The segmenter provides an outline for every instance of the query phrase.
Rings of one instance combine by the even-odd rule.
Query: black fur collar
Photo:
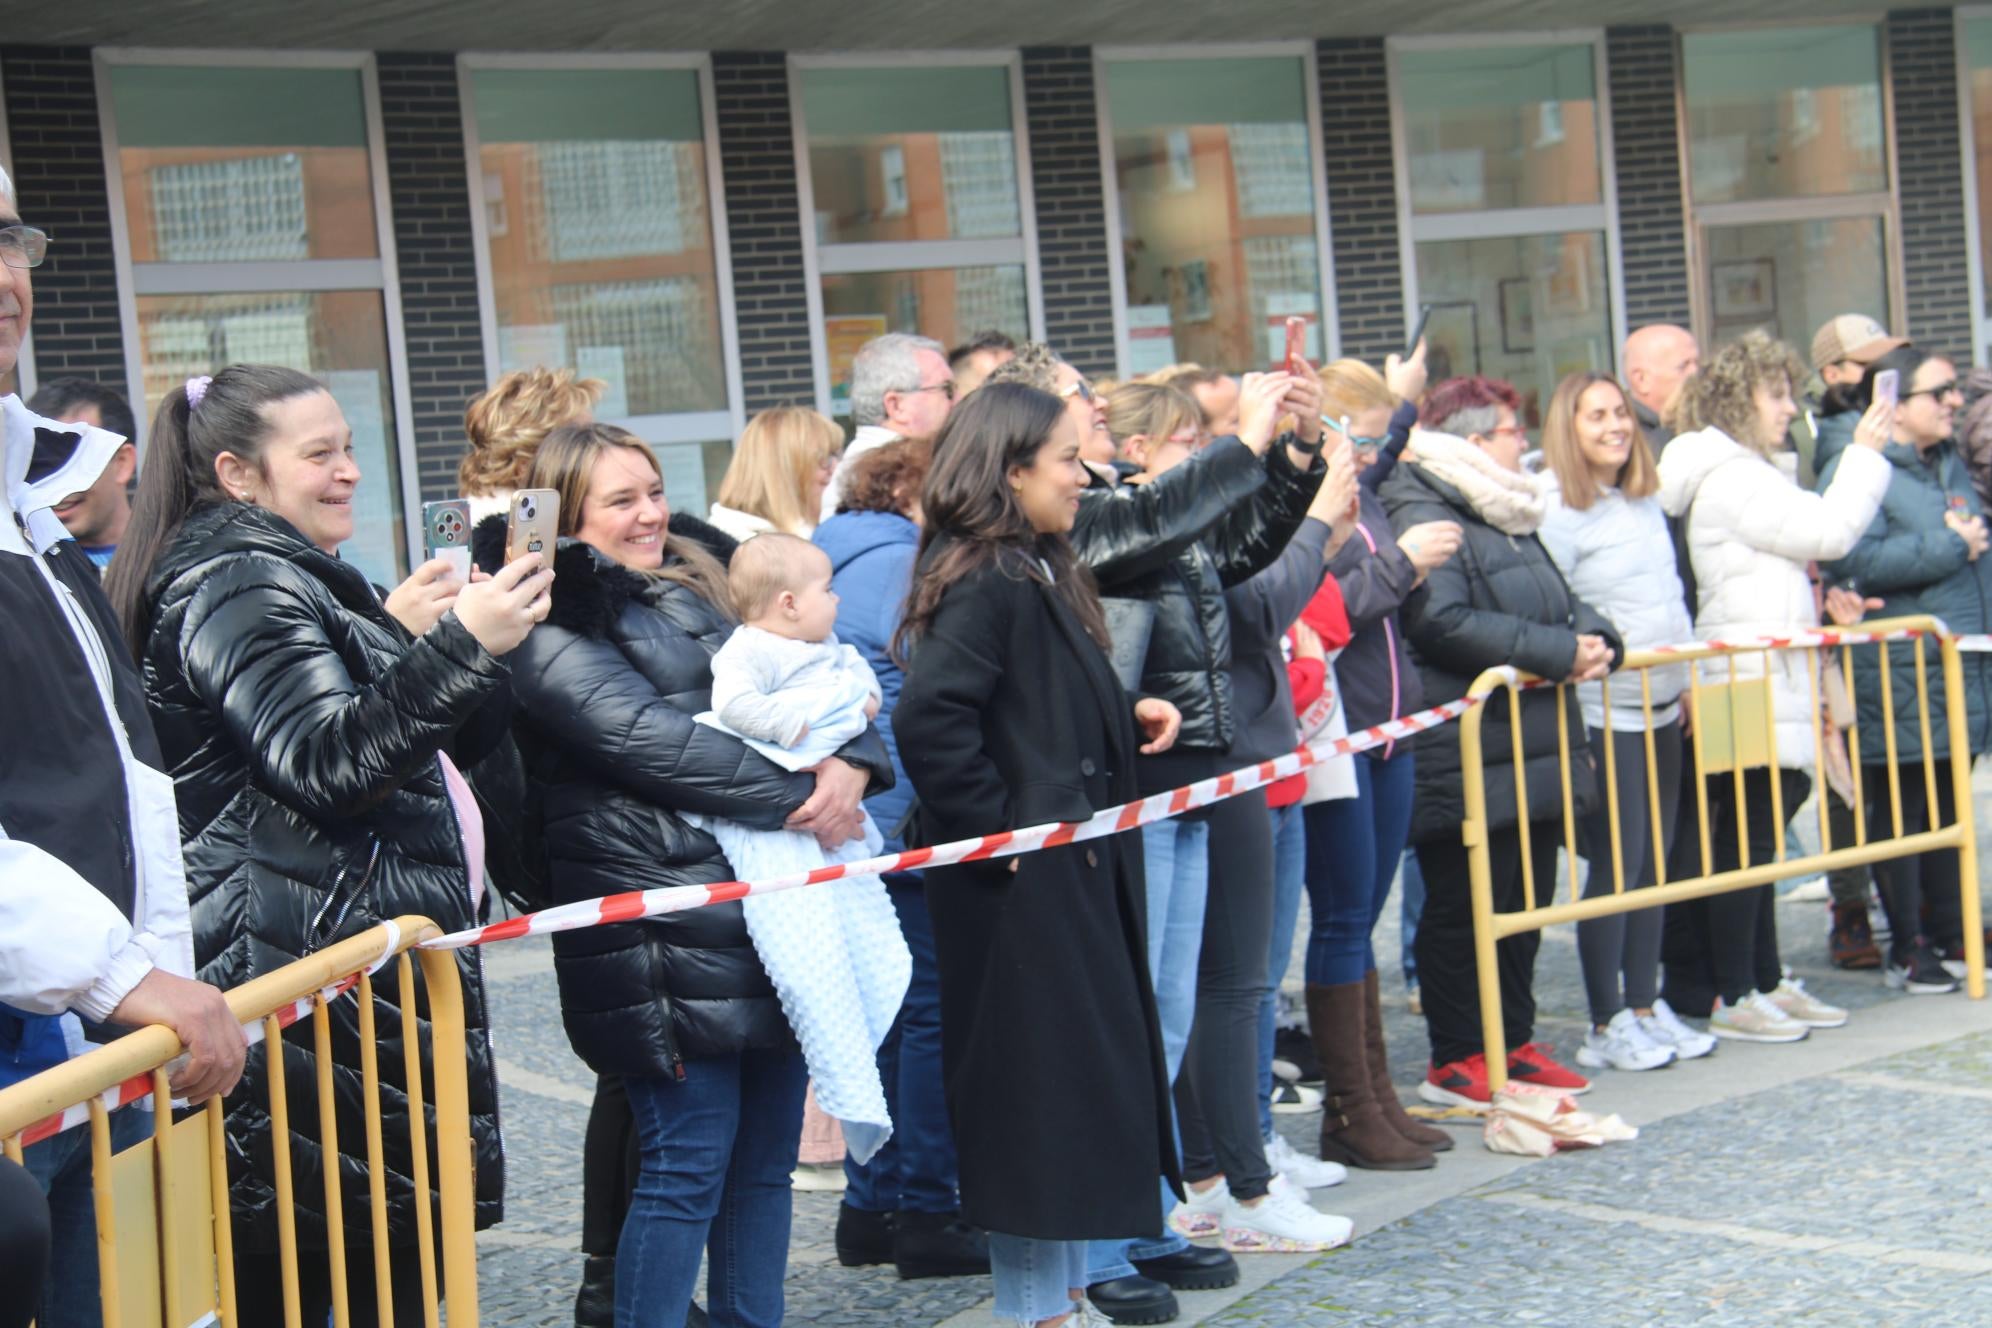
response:
[[[656,582],[611,560],[593,548],[569,537],[557,542],[554,559],[555,578],[549,623],[587,637],[605,639],[627,605],[652,590]],[[494,573],[503,566],[507,517],[496,513],[481,520],[472,531],[473,560],[484,571]],[[701,520],[674,512],[669,522],[670,537],[699,541],[724,562],[729,560],[738,543]]]

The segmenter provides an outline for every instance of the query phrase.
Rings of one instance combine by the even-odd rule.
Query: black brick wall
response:
[[[377,58],[385,152],[397,256],[419,482],[424,501],[458,494],[456,471],[465,446],[461,420],[468,401],[486,387],[469,187],[455,58],[448,53],[380,53]]]
[[[1900,182],[1899,208],[1906,297],[1906,333],[1920,343],[1969,361],[1972,343],[1972,320],[1965,207],[1975,202],[1969,181],[1960,186],[1961,156],[1953,15],[1950,9],[1891,10],[1887,22]]]
[[[1628,331],[1650,323],[1690,324],[1690,292],[1676,107],[1677,40],[1671,27],[1655,25],[1608,28],[1606,38]]]
[[[1401,350],[1405,332],[1401,255],[1384,42],[1379,38],[1320,40],[1317,52],[1336,291],[1342,354],[1380,363],[1387,354]]]
[[[1106,375],[1117,373],[1110,264],[1092,54],[1089,47],[1035,47],[1022,50],[1026,121],[1030,145],[1047,342],[1084,373]]]
[[[40,381],[66,375],[88,376],[124,391],[126,376],[108,193],[91,55],[87,48],[10,46],[0,51],[17,194],[24,219],[46,230],[52,236],[48,257],[34,275],[35,309],[32,326],[35,367]]]
[[[778,52],[717,52],[711,57],[729,235],[745,408],[748,414],[774,405],[815,402],[799,197],[785,55]]]

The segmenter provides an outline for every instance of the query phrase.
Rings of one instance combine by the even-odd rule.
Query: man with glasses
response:
[[[904,333],[890,333],[867,342],[852,360],[851,405],[856,429],[822,496],[821,521],[835,515],[850,468],[863,453],[898,439],[932,440],[946,420],[955,399],[955,385],[945,346],[933,339]]]
[[[29,485],[27,475],[39,447],[71,437],[9,395],[1,399],[0,482],[8,510],[0,516],[0,619],[7,643],[0,657],[0,744],[12,757],[0,767],[0,1087],[61,1063],[83,1046],[86,1025],[169,1026],[189,1052],[171,1080],[174,1092],[196,1101],[230,1090],[239,1078],[246,1050],[242,1032],[218,990],[192,980],[193,951],[172,788],[147,714],[141,682],[92,567],[51,510],[72,481],[90,481],[109,454],[109,435],[85,435],[75,449],[86,456]],[[100,1321],[89,1131],[71,1130],[26,1148],[25,1162],[52,1214],[52,1268],[41,1323],[86,1328]],[[15,371],[32,310],[31,272],[47,254],[47,235],[21,221],[10,179],[0,171],[0,376]],[[18,1224],[22,1198],[17,1174],[0,1187],[0,1242],[35,1237],[35,1226]],[[154,1119],[134,1107],[112,1115],[112,1141],[118,1148],[144,1137]],[[9,1313],[21,1309],[26,1295],[9,1294]],[[0,1268],[14,1252],[0,1248]]]

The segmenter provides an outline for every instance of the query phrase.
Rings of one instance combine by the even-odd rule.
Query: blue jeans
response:
[[[701,1253],[708,1255],[707,1313],[719,1328],[777,1328],[783,1318],[783,1285],[792,1216],[791,1175],[796,1165],[807,1074],[800,1052],[756,1051],[686,1060],[683,1078],[625,1078],[642,1156],[636,1186],[617,1250],[616,1328],[676,1328],[694,1295]]]
[[[101,1302],[92,1172],[91,1129],[81,1125],[24,1149],[24,1165],[47,1196],[51,1219],[51,1261],[39,1323],[48,1328],[94,1328],[101,1323]],[[121,1152],[152,1137],[156,1121],[152,1113],[132,1105],[110,1114],[111,1151]]]
[[[1070,1311],[1074,1305],[1069,1291],[1086,1287],[1086,1242],[1051,1241],[991,1232],[988,1237],[996,1295],[995,1315],[1032,1325]]]
[[[895,872],[884,877],[912,957],[911,980],[897,1021],[878,1051],[878,1065],[895,1131],[868,1164],[860,1165],[846,1155],[846,1204],[867,1212],[953,1213],[959,1209],[957,1155],[945,1103],[941,1065],[940,1000],[933,928],[920,875]]]
[[[1271,1099],[1278,993],[1289,966],[1300,900],[1305,884],[1306,837],[1302,805],[1296,803],[1282,808],[1269,808],[1274,854],[1273,922],[1268,954],[1267,981],[1260,1009],[1258,1033],[1259,1111],[1262,1137],[1270,1140],[1273,1133]]]
[[[1355,757],[1358,797],[1317,803],[1307,808],[1307,880],[1313,925],[1306,960],[1306,981],[1311,985],[1338,986],[1361,982],[1376,967],[1371,933],[1384,908],[1409,829],[1414,772],[1409,754],[1385,761],[1366,753]]]
[[[1148,825],[1142,829],[1147,895],[1149,967],[1156,997],[1168,1076],[1172,1085],[1180,1070],[1195,1012],[1195,998],[1208,884],[1208,823],[1177,818]],[[1087,1284],[1133,1275],[1132,1260],[1164,1257],[1187,1248],[1189,1243],[1166,1226],[1166,1217],[1176,1201],[1166,1182],[1158,1179],[1164,1219],[1161,1237],[1090,1241]]]

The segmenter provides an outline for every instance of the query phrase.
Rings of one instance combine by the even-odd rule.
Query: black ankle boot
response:
[[[574,1322],[576,1328],[614,1328],[615,1274],[616,1260],[612,1257],[589,1257],[585,1262],[582,1282],[576,1297]]]
[[[889,1263],[894,1260],[896,1215],[859,1209],[846,1202],[840,1204],[835,1234],[835,1249],[839,1263],[848,1268]]]
[[[987,1235],[961,1221],[957,1213],[927,1213],[904,1211],[898,1213],[892,1255],[901,1279],[982,1275],[991,1272]]]

